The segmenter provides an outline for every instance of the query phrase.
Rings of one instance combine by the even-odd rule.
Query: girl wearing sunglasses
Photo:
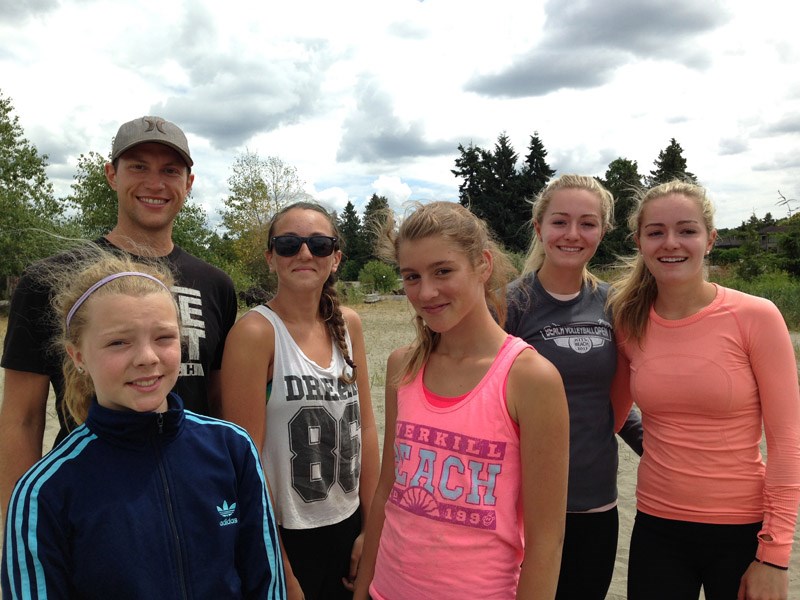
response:
[[[330,215],[319,204],[303,202],[292,204],[277,213],[270,224],[265,255],[270,270],[278,276],[277,294],[267,303],[251,310],[234,325],[226,341],[222,370],[222,417],[244,426],[259,446],[273,497],[283,545],[289,598],[324,599],[350,598],[362,547],[363,528],[378,478],[377,434],[371,401],[362,326],[358,314],[339,304],[334,284],[341,257],[341,238]]]

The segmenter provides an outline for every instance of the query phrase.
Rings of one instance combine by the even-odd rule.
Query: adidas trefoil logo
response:
[[[232,503],[229,507],[227,501],[224,501],[222,507],[216,506],[217,510],[220,515],[225,518],[230,517],[235,511],[236,507],[236,503]]]
[[[216,509],[220,516],[224,518],[219,523],[220,527],[231,525],[238,523],[238,518],[232,516],[235,512],[237,505],[235,502],[228,505],[226,500],[222,502],[222,506],[216,506]]]

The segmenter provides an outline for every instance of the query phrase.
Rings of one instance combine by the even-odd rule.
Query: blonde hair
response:
[[[64,405],[70,417],[78,424],[86,420],[95,390],[91,378],[87,372],[79,372],[66,352],[67,346],[79,347],[88,321],[92,299],[113,294],[141,297],[155,293],[167,294],[174,304],[174,299],[169,289],[174,283],[174,279],[168,267],[156,261],[143,261],[122,253],[113,252],[93,245],[88,245],[84,248],[74,252],[75,262],[64,268],[64,264],[52,266],[48,275],[54,292],[52,303],[59,326],[60,335],[54,340],[56,350],[63,354],[62,368],[64,376]],[[67,326],[67,316],[78,301],[93,285],[107,277],[123,272],[138,272],[154,277],[157,281],[141,276],[125,276],[114,279],[98,288],[77,307]],[[176,304],[176,321],[179,325],[179,312]]]
[[[502,327],[507,313],[506,286],[516,273],[510,260],[493,239],[485,223],[466,208],[455,202],[437,201],[426,204],[415,203],[397,230],[391,210],[385,211],[385,218],[379,220],[382,226],[379,233],[376,250],[380,256],[397,265],[400,245],[435,236],[440,236],[460,248],[473,267],[477,267],[483,261],[483,252],[488,249],[493,259],[492,273],[484,286],[484,294],[488,306]],[[426,362],[438,343],[440,335],[427,327],[419,315],[414,316],[416,336],[401,372],[400,381],[406,381],[414,377]]]
[[[604,234],[614,228],[614,197],[598,180],[593,177],[574,174],[563,174],[549,182],[545,188],[541,191],[533,203],[532,210],[532,223],[541,223],[555,193],[562,190],[576,189],[588,191],[596,196],[600,202],[601,225]],[[545,258],[545,251],[543,243],[534,232],[522,272],[523,276],[539,270],[543,265]],[[583,270],[583,281],[595,289],[600,281],[585,266]]]
[[[648,322],[650,309],[657,296],[657,287],[655,279],[646,266],[640,252],[622,260],[618,267],[621,273],[614,278],[609,294],[607,304],[613,315],[615,329],[640,343],[645,335]],[[696,184],[680,180],[673,180],[648,189],[643,189],[638,192],[637,202],[628,220],[628,227],[638,240],[643,210],[647,204],[656,199],[675,194],[682,195],[695,201],[701,212],[705,228],[708,233],[714,231],[714,208],[704,188]]]
[[[348,376],[345,369],[339,376],[339,380],[347,385],[356,381],[357,375],[357,367],[350,355],[346,340],[346,325],[341,309],[341,305],[335,285],[336,281],[336,272],[331,272],[325,282],[322,290],[318,307],[319,316],[324,320],[331,338],[340,351],[346,363],[352,371]],[[291,210],[312,210],[324,216],[330,225],[333,235],[337,240],[334,251],[339,250],[344,242],[333,217],[324,207],[314,202],[301,201],[285,206],[274,215],[269,224],[268,233],[267,249],[272,252],[272,240],[275,228],[279,221]]]

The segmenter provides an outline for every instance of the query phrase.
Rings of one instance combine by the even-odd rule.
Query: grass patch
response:
[[[370,387],[373,391],[373,397],[378,389],[382,397],[385,378],[386,362],[390,353],[395,349],[411,342],[414,337],[414,330],[412,322],[413,311],[404,297],[402,300],[386,300],[369,304],[363,303],[350,306],[360,315],[362,320],[370,379]]]
[[[761,274],[752,279],[745,280],[735,275],[733,270],[726,268],[717,268],[712,270],[710,280],[724,286],[750,294],[768,299],[778,307],[791,331],[800,331],[800,282],[781,271],[775,271]]]

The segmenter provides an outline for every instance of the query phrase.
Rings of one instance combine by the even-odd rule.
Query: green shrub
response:
[[[711,262],[715,265],[726,265],[738,263],[741,259],[741,250],[737,247],[733,247],[731,248],[716,248],[712,250],[711,257]]]
[[[344,304],[351,305],[357,305],[363,303],[365,294],[362,288],[355,282],[336,281],[336,289],[339,297]]]
[[[800,227],[795,223],[790,230],[779,237],[777,259],[781,269],[788,272],[792,277],[800,277]]]
[[[360,262],[351,259],[349,259],[344,261],[340,266],[337,273],[339,280],[343,281],[352,282],[357,281],[360,269]]]
[[[789,329],[795,331],[800,330],[800,281],[789,276],[786,272],[774,270],[762,273],[750,279],[744,279],[738,276],[738,269],[733,270],[737,272],[732,274],[731,269],[720,268],[712,270],[710,279],[721,285],[753,295],[766,298],[772,301],[782,313]]]
[[[746,281],[753,281],[763,276],[767,276],[778,270],[775,254],[763,252],[757,254],[743,253],[735,267],[737,277]]]
[[[366,292],[372,292],[391,293],[397,286],[397,280],[398,276],[393,267],[381,261],[374,260],[369,262],[363,267],[359,273],[358,278]]]

